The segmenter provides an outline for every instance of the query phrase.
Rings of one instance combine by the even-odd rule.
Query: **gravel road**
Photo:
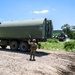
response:
[[[6,49],[8,50],[4,50],[0,49],[0,75],[75,75],[75,52],[71,52],[57,51],[50,51],[39,49],[37,49],[36,56],[36,61],[29,61],[29,56],[30,58],[29,52],[23,52],[16,50],[17,51],[10,50]]]

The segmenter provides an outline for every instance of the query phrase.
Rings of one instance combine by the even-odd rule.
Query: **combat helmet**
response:
[[[36,42],[36,39],[31,40],[34,42]]]

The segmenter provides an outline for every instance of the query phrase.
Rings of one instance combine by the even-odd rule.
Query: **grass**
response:
[[[50,39],[48,40],[46,41],[48,42],[41,42],[39,43],[41,47],[41,49],[50,50],[56,50],[54,51],[61,50],[71,52],[75,52],[75,49],[69,49],[67,50],[64,48],[65,44],[64,43],[66,42],[58,42],[60,41],[56,42],[58,41],[54,39]],[[75,41],[75,40],[71,40],[74,41]]]
[[[41,42],[41,47],[42,49],[53,50],[64,50],[64,42],[54,43],[45,42]]]
[[[65,42],[64,47],[66,51],[75,52],[75,40],[71,40],[67,42]]]

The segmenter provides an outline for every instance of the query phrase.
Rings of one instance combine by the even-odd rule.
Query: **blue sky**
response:
[[[2,22],[4,21],[17,20],[31,19],[34,18],[47,18],[52,20],[53,22],[54,31],[55,30],[61,29],[61,26],[65,24],[74,25],[75,25],[75,0],[0,0],[0,21]]]

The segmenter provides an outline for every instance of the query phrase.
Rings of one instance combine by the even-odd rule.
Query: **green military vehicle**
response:
[[[16,50],[14,49],[19,49],[23,51],[25,51],[29,49],[29,47],[28,40],[31,39],[29,40],[36,39],[37,43],[41,41],[46,41],[47,38],[51,38],[52,36],[53,28],[52,21],[51,20],[47,20],[47,18],[43,18],[45,19],[35,19],[29,20],[15,21],[4,22],[0,22],[0,45],[3,49],[7,47],[8,46],[10,46],[10,48]]]

